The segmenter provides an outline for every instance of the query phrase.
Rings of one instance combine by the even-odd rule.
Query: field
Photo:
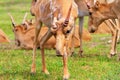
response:
[[[21,24],[24,15],[27,11],[29,13],[27,19],[31,19],[32,18],[29,11],[30,11],[30,8],[31,0],[0,0],[0,29],[2,29],[8,36],[11,41],[11,43],[9,44],[3,43],[5,44],[0,44],[0,80],[62,80],[63,70],[62,58],[60,57],[55,56],[55,50],[45,50],[45,55],[48,71],[49,69],[50,75],[46,75],[41,72],[41,59],[40,50],[37,50],[37,54],[36,59],[37,57],[36,64],[37,70],[36,75],[32,75],[31,76],[30,71],[32,60],[32,50],[26,50],[14,49],[14,36],[12,31],[12,27],[10,19],[8,15],[8,13],[11,13],[13,16],[16,22],[16,24]],[[69,57],[68,62],[68,66],[70,74],[71,74],[70,79],[71,80],[120,80],[120,62],[116,60],[118,56],[116,56],[110,59],[106,56],[109,54],[110,46],[110,44],[107,44],[107,41],[112,38],[110,34],[92,34],[92,40],[89,42],[83,42],[84,56],[83,58],[80,58],[77,53],[78,53],[78,48],[75,49],[75,54],[71,57]],[[117,48],[119,54],[120,51],[120,46],[118,43]],[[86,20],[84,25],[87,27],[87,18],[84,20]]]

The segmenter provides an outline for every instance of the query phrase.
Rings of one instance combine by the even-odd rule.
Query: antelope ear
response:
[[[32,25],[33,24],[33,20],[32,19],[29,21],[29,25]]]
[[[101,7],[100,6],[100,2],[98,1],[96,1],[95,6],[97,8]]]
[[[25,30],[28,30],[30,27],[28,23],[26,22],[22,25],[24,25]]]

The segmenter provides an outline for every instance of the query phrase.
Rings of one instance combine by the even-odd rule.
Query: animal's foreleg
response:
[[[112,25],[110,20],[105,20],[104,22],[107,26],[107,28],[108,26],[110,30],[113,36],[115,29],[113,23]],[[112,40],[109,40],[108,43],[112,43]]]
[[[75,42],[73,38],[74,38],[74,36],[73,34],[70,40],[70,45],[68,46],[71,46],[70,55],[71,57],[74,53],[75,44],[74,46],[74,44]],[[75,35],[75,32],[74,33]]]
[[[35,33],[35,37],[33,45],[33,55],[32,60],[31,73],[35,73],[36,71],[36,63],[35,65],[36,57],[36,51],[38,40],[38,36],[41,29],[42,23],[37,22],[36,25]]]
[[[112,33],[112,41],[110,53],[110,57],[114,56],[117,52],[116,53],[116,48],[117,40],[118,30],[115,30],[113,35]]]
[[[67,51],[66,47],[64,47],[64,51],[63,60],[63,65],[64,73],[63,80],[68,80],[70,76],[67,65],[67,57],[68,59]]]
[[[106,20],[108,21],[105,21],[106,25],[108,25],[110,27],[112,34],[112,41],[111,45],[110,54],[109,58],[110,58],[116,54],[116,46],[117,40],[118,30],[117,30],[115,22],[110,20]]]
[[[118,31],[117,39],[117,43],[119,43],[120,42],[119,37],[120,39],[120,31]]]
[[[83,56],[82,52],[83,54],[82,43],[82,35],[83,27],[84,17],[79,17],[79,31],[77,32],[79,32],[80,44],[80,48],[79,55],[82,56]]]
[[[51,33],[50,28],[45,35],[41,38],[40,45],[41,52],[42,58],[42,70],[45,74],[49,74],[49,73],[46,67],[44,54],[44,45],[47,40],[52,36],[52,31]]]

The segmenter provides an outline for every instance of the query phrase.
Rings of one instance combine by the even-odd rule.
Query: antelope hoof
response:
[[[111,57],[116,55],[117,52],[111,52],[110,55]]]
[[[108,58],[111,58],[117,54],[110,54],[109,53]]]
[[[33,75],[37,74],[36,73],[36,70],[34,69],[35,70],[32,69],[30,74]]]
[[[80,50],[79,53],[82,54],[83,52],[83,50]]]
[[[115,56],[117,54],[110,54],[111,56]]]
[[[33,76],[37,73],[34,72],[29,73]]]
[[[82,57],[83,57],[83,53],[82,55],[83,51],[82,49],[80,52],[79,50],[79,56]]]
[[[68,80],[70,76],[68,73],[67,75],[65,75],[63,76],[63,80]]]
[[[31,74],[35,74],[36,72],[36,70],[35,65],[32,65],[31,70]]]
[[[41,71],[47,75],[51,74],[47,71],[49,70],[43,70],[44,71]]]

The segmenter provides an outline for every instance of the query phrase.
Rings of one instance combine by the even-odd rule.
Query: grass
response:
[[[110,39],[110,35],[108,34],[92,34],[93,39],[89,42],[84,42],[83,45],[84,52],[84,56],[85,57],[81,58],[77,55],[79,49],[77,47],[75,50],[75,55],[74,53],[73,57],[69,57],[68,64],[69,71],[71,75],[70,80],[120,80],[120,62],[116,61],[117,57],[117,56],[114,57],[110,59],[106,56],[109,54],[110,46],[111,45],[106,42]],[[30,69],[32,61],[32,50],[23,50],[15,49],[12,47],[10,47],[14,45],[14,43],[9,43],[11,44],[1,44],[0,47],[0,80],[62,80],[63,70],[62,58],[60,57],[56,57],[55,54],[55,50],[45,50],[45,55],[46,59],[47,67],[50,73],[50,75],[46,75],[41,72],[41,59],[40,50],[37,50],[36,63],[37,70],[36,75],[31,75],[30,73]],[[9,12],[14,16],[16,23],[16,24],[20,24],[22,21],[24,15],[27,11],[29,13],[29,12],[30,4],[31,0],[1,0],[0,3],[0,27],[8,36],[11,40],[14,40],[11,23],[9,16],[6,14]],[[120,46],[118,43],[117,48],[118,52],[120,52]],[[86,19],[85,26],[87,26],[87,17]],[[28,19],[32,18],[29,14]]]

